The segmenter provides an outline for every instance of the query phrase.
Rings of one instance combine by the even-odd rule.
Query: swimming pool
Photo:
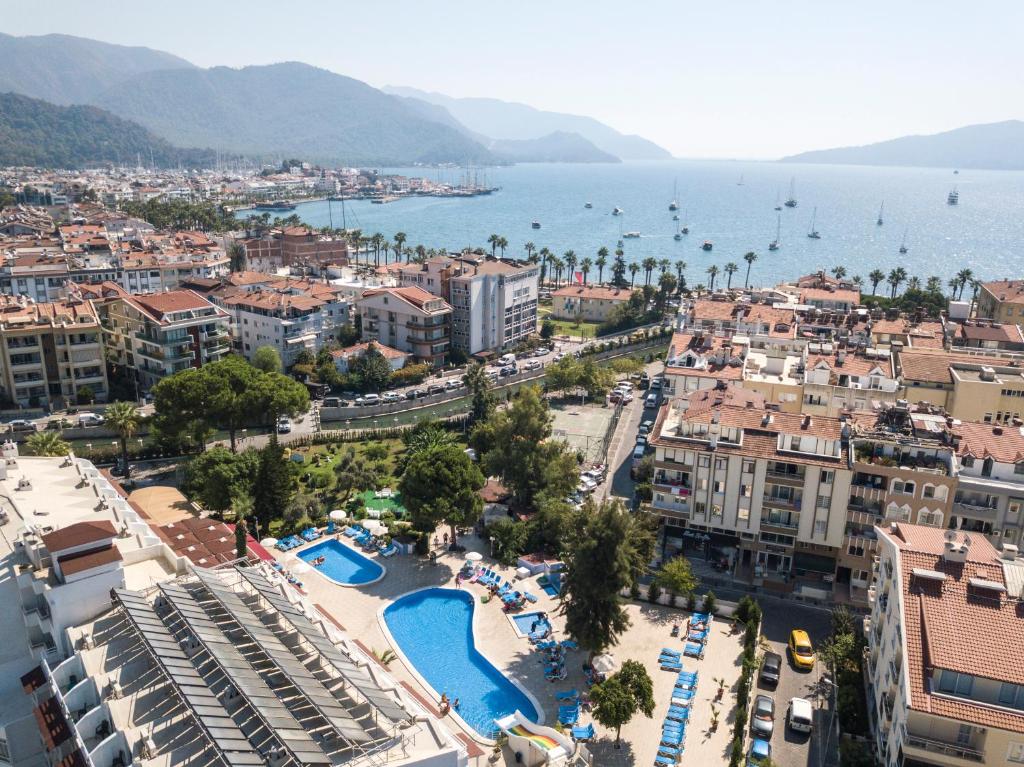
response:
[[[340,585],[362,585],[380,580],[385,573],[384,567],[352,548],[335,539],[330,539],[299,552],[298,557],[308,563],[320,556],[324,556],[324,563],[313,568],[321,574]]]
[[[494,666],[476,649],[472,627],[474,602],[472,594],[461,590],[438,588],[429,588],[413,592],[395,601],[383,611],[384,622],[394,642],[422,678],[439,695],[445,693],[451,699],[459,698],[461,703],[456,713],[471,727],[486,738],[494,738],[498,730],[493,721],[519,710],[528,720],[536,722],[539,716],[538,709],[526,693]]]
[[[525,636],[529,634],[533,628],[535,623],[538,630],[543,626],[550,628],[550,623],[545,619],[541,619],[542,613],[538,611],[522,614],[515,614],[511,616],[514,623],[519,633]]]

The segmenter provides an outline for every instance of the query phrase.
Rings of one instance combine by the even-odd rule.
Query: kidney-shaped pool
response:
[[[299,552],[298,557],[309,564],[323,556],[323,564],[315,565],[315,569],[329,579],[339,584],[351,586],[368,584],[381,579],[386,572],[380,564],[341,542],[332,538]]]
[[[498,731],[493,721],[518,710],[531,721],[537,721],[539,714],[532,700],[516,685],[479,652],[475,645],[473,630],[473,594],[455,589],[429,588],[411,593],[397,600],[383,611],[384,621],[395,643],[417,672],[438,695],[446,693],[450,700],[459,699],[460,705],[456,712],[469,725],[484,737],[493,739]]]

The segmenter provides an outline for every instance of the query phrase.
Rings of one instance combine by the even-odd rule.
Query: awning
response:
[[[797,552],[794,557],[794,569],[799,573],[801,571],[829,574],[834,573],[836,568],[836,560],[831,557],[801,552]]]

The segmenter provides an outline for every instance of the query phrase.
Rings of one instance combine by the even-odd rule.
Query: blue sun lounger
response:
[[[684,740],[684,730],[663,730],[660,743],[672,746],[679,746]]]
[[[573,640],[562,640],[560,643],[561,647],[567,650],[574,650],[578,649],[578,644]]]
[[[693,690],[675,689],[672,693],[671,705],[679,707],[689,706],[692,702],[693,698],[695,694]]]
[[[681,671],[683,667],[678,660],[666,659],[660,659],[659,664],[662,670],[673,671]]]
[[[595,730],[593,724],[589,723],[588,725],[581,727],[573,727],[571,732],[574,739],[578,741],[585,740],[592,740],[595,736]]]
[[[684,646],[684,654],[688,657],[692,657],[698,659],[702,659],[704,654],[704,646],[695,642],[687,642]]]
[[[669,656],[680,657],[680,652],[669,648],[662,648],[660,652],[661,656]]]
[[[702,643],[706,643],[709,635],[709,630],[705,629],[701,631],[689,631],[687,638],[690,641]]]
[[[559,722],[564,725],[573,725],[578,721],[580,710],[578,706],[559,706]]]
[[[579,697],[577,689],[573,689],[568,691],[556,692],[555,699],[562,701],[567,700],[571,700],[575,701]]]
[[[538,642],[535,646],[537,649],[543,651],[554,649],[558,644],[552,640]]]
[[[674,767],[677,763],[677,759],[665,756],[658,754],[654,760],[654,764],[658,767]]]
[[[666,720],[677,722],[688,722],[690,709],[678,707],[669,708],[668,714],[666,716]]]

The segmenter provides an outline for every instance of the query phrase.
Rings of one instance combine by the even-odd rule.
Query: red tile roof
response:
[[[1015,464],[1024,461],[1024,434],[1021,427],[1008,425],[1004,426],[973,422],[960,422],[953,425],[953,433],[961,438],[956,452],[961,456],[969,455],[981,459],[990,457],[998,463]]]
[[[106,547],[84,551],[58,557],[61,571],[65,577],[79,573],[115,562],[122,561],[123,557],[117,546],[111,545]]]
[[[994,296],[998,301],[1016,303],[1024,302],[1024,280],[999,280],[995,281],[982,283],[981,286]]]
[[[213,308],[213,306],[208,300],[191,290],[175,290],[162,293],[145,294],[132,296],[132,300],[161,319],[168,314],[192,310],[201,310]]]
[[[42,536],[42,541],[51,555],[70,548],[114,538],[118,534],[110,520],[98,520],[97,521],[83,522],[76,523]]]
[[[552,297],[577,298],[593,300],[628,301],[633,293],[629,289],[592,286],[577,286],[562,287],[552,293]]]

